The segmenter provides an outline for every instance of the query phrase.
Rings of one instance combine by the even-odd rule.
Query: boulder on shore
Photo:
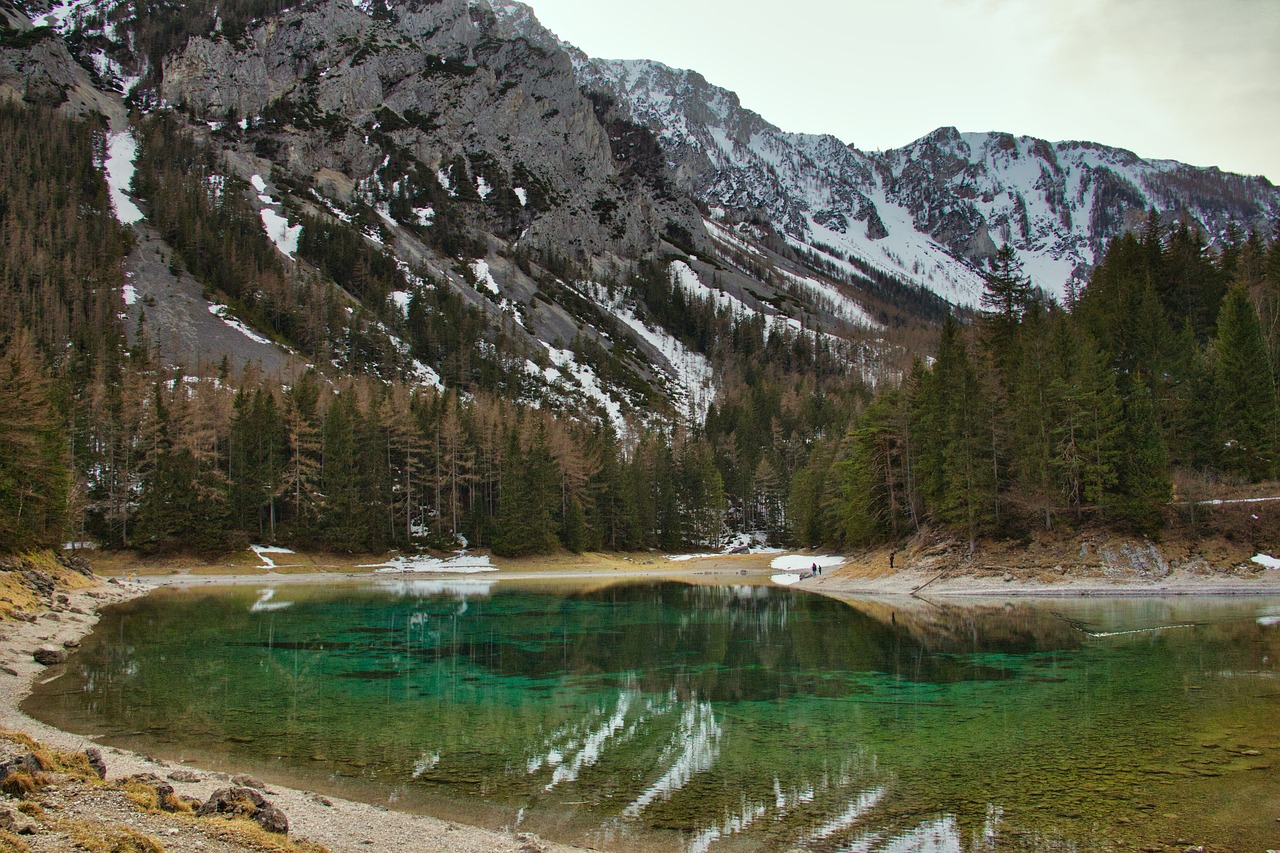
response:
[[[35,650],[32,654],[35,661],[41,665],[48,666],[64,663],[67,655],[65,649],[49,647],[42,647]]]
[[[197,816],[208,816],[222,814],[250,817],[267,831],[280,834],[288,834],[288,822],[285,814],[255,789],[241,786],[217,789],[197,812]]]

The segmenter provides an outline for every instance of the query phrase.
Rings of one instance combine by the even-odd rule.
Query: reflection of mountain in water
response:
[[[435,579],[388,587],[290,588],[288,609],[251,608],[277,602],[254,589],[163,594],[110,610],[54,687],[37,687],[47,718],[141,749],[163,748],[168,730],[180,748],[227,754],[243,769],[286,767],[321,780],[354,780],[371,800],[416,803],[455,819],[520,828],[611,849],[720,853],[737,850],[978,852],[1021,849],[1019,839],[1035,837],[1034,849],[1099,849],[1093,827],[1107,827],[1107,843],[1141,804],[1169,797],[1171,788],[1142,768],[1183,773],[1187,732],[1213,731],[1199,716],[1246,705],[1280,656],[1280,629],[1264,623],[1275,612],[1241,604],[1200,612],[1192,602],[1003,607],[837,601],[792,590],[652,584],[564,594],[539,586],[455,584]],[[1134,820],[1127,850],[1155,836]],[[1273,730],[1274,709],[1254,701],[1255,713]],[[1145,630],[1175,621],[1203,626],[1179,631]],[[1076,625],[1115,635],[1090,639]]]
[[[579,721],[562,726],[541,741],[524,765],[524,772],[548,793],[581,782],[577,790],[564,796],[584,796],[602,786],[616,789],[616,799],[626,803],[601,836],[606,843],[626,836],[629,825],[646,825],[683,829],[683,853],[706,853],[734,840],[767,838],[771,849],[781,833],[787,839],[783,849],[822,851],[935,851],[942,853],[994,850],[1002,809],[989,804],[982,821],[969,832],[973,845],[962,844],[961,821],[949,813],[920,819],[894,799],[892,775],[879,768],[876,756],[855,751],[810,777],[804,767],[775,767],[771,788],[716,805],[699,778],[716,772],[723,757],[726,733],[712,704],[695,696],[681,700],[674,691],[664,696],[646,696],[632,686],[619,691],[616,701]],[[628,775],[634,783],[618,782]]]

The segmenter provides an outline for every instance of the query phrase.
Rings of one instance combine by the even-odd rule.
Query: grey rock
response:
[[[65,662],[67,653],[65,649],[49,647],[42,647],[33,651],[32,656],[37,663],[46,666],[57,665]]]
[[[231,777],[232,783],[239,786],[251,788],[261,791],[266,791],[267,785],[260,780],[248,774],[236,774]]]
[[[189,769],[182,768],[173,771],[167,774],[168,778],[173,781],[185,783],[190,783],[202,781],[203,776]]]
[[[246,787],[230,787],[216,790],[210,797],[197,811],[198,816],[229,815],[250,817],[267,831],[280,834],[288,834],[288,822],[285,814],[255,789]]]
[[[101,779],[106,779],[107,767],[101,750],[95,747],[89,747],[83,751],[90,765]]]
[[[0,829],[16,835],[29,835],[36,834],[41,827],[38,823],[22,812],[6,804],[0,804]]]
[[[43,770],[35,754],[28,754],[8,759],[0,763],[0,783],[15,773],[24,773],[34,776]]]

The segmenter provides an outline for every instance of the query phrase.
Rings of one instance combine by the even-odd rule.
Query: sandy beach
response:
[[[472,580],[569,583],[588,587],[655,579],[714,584],[770,584],[778,574],[778,554],[710,555],[680,561],[657,555],[591,555],[501,564],[482,574],[383,572],[341,561],[327,564],[310,556],[279,554],[271,567],[247,561],[220,566],[100,565],[119,574],[87,588],[59,591],[67,597],[28,620],[0,622],[0,728],[25,734],[57,750],[78,752],[95,745],[93,738],[61,731],[25,715],[18,706],[38,678],[57,677],[59,667],[44,668],[31,655],[39,647],[72,647],[96,625],[99,609],[165,586],[329,584],[385,579]],[[1206,595],[1280,594],[1280,571],[1246,566],[1204,571],[1174,565],[1153,574],[1120,569],[1080,575],[1035,567],[1018,571],[997,566],[948,566],[919,553],[902,553],[894,570],[888,568],[888,552],[875,552],[852,558],[831,559],[821,575],[786,580],[792,588],[840,598],[891,598],[907,604],[925,599],[956,599],[1073,596]],[[289,817],[290,838],[321,845],[329,850],[410,849],[421,851],[566,851],[575,849],[514,832],[497,832],[276,785],[267,778],[264,792]],[[167,850],[223,850],[264,849],[237,845],[203,829],[200,821],[113,805],[112,794],[88,795],[45,806],[95,814],[162,839]],[[229,783],[230,775],[162,761],[111,747],[102,747],[110,780],[146,772],[168,780],[179,794],[202,799]],[[55,851],[76,849],[73,840],[53,835],[29,849]],[[823,555],[799,554],[789,558],[791,567]]]

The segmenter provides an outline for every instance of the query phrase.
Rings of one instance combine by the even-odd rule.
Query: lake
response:
[[[1186,849],[1265,851],[1280,845],[1280,599],[1256,597],[981,601],[841,600],[770,586],[705,586],[652,582],[589,587],[487,580],[375,580],[344,586],[167,590],[109,609],[57,678],[39,686],[23,708],[41,720],[144,753],[475,824],[532,831],[552,839],[621,851],[1014,851]]]

